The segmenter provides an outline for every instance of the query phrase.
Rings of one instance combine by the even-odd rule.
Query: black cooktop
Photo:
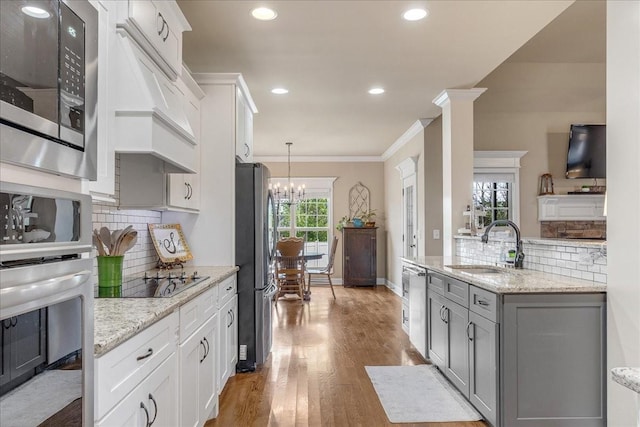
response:
[[[179,274],[170,272],[156,273],[152,275],[145,273],[143,277],[139,277],[124,281],[121,287],[113,288],[99,288],[97,297],[102,298],[169,298],[209,278],[209,276],[200,276],[195,272],[189,276],[183,272]]]

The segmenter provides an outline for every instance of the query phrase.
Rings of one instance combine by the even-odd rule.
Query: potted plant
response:
[[[376,214],[375,209],[369,209],[371,210],[363,211],[359,216],[364,223],[365,227],[375,227],[375,220]]]
[[[350,217],[346,216],[344,216],[337,222],[339,223],[335,226],[338,231],[342,231],[344,227],[349,226],[349,225],[351,222],[352,221]]]

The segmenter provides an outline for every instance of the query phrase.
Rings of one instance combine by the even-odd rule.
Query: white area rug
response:
[[[433,365],[418,365],[416,366],[369,366],[365,367],[382,405],[390,422],[395,423],[476,421],[483,418],[446,379]]]
[[[0,398],[0,426],[5,427],[32,427],[38,425],[81,396],[82,392],[82,370],[50,370],[38,375],[29,381],[8,393]]]

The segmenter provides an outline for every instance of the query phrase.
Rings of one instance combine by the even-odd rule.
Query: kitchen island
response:
[[[492,426],[522,426],[527,427],[562,426],[566,427],[604,426],[606,422],[606,285],[538,271],[473,264],[455,257],[420,257],[402,259],[406,267],[418,270],[419,286],[426,288],[426,292],[416,292],[416,277],[410,277],[409,303],[411,307],[408,315],[414,321],[413,308],[421,304],[425,337],[418,337],[416,348],[426,340],[426,356],[481,413]],[[409,337],[414,341],[410,322]],[[419,302],[411,301],[417,295]]]

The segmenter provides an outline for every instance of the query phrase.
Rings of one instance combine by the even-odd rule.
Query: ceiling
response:
[[[568,7],[573,1],[486,1],[480,0],[411,2],[407,1],[274,1],[263,3],[252,1],[215,1],[177,0],[194,31],[184,34],[184,61],[193,72],[242,72],[259,111],[254,120],[254,155],[259,156],[286,156],[285,141],[293,141],[292,156],[381,156],[417,119],[437,117],[442,110],[431,102],[445,88],[472,88]],[[430,10],[425,20],[413,22],[402,20],[401,13],[417,4]],[[252,8],[267,5],[277,11],[278,17],[272,21],[257,21],[250,14]],[[550,42],[543,40],[531,48],[532,55],[543,54],[552,62],[557,58],[547,51]],[[372,86],[383,86],[387,92],[376,96],[367,93]],[[276,96],[270,92],[273,87],[286,87],[290,93]],[[560,37],[571,30],[558,25],[551,37]],[[526,62],[531,59],[516,54],[510,60]],[[589,55],[581,55],[576,61],[589,61]]]

